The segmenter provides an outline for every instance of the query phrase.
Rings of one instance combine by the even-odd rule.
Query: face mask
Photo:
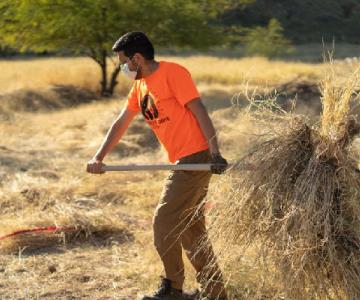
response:
[[[121,70],[129,79],[134,80],[135,80],[138,72],[138,67],[136,71],[131,71],[128,66],[128,63],[125,63],[125,64],[121,66]]]

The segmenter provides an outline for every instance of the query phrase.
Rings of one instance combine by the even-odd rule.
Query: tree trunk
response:
[[[106,97],[109,96],[107,88],[107,64],[106,60],[107,54],[106,56],[106,51],[102,51],[101,63],[100,64],[102,77],[101,86],[101,95]]]
[[[111,75],[110,82],[108,82],[107,77],[107,52],[102,50],[101,57],[96,56],[94,51],[92,51],[91,55],[88,55],[100,66],[101,70],[101,83],[100,81],[101,88],[100,95],[104,97],[109,97],[113,95],[114,94],[114,90],[116,86],[118,83],[117,78],[120,71],[120,67],[116,66]]]
[[[120,67],[118,66],[117,66],[112,73],[109,87],[108,91],[110,95],[113,95],[115,87],[118,83],[117,79],[116,81],[118,75],[120,71]]]

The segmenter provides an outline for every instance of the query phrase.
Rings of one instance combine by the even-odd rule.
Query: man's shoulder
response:
[[[188,71],[186,67],[176,62],[170,61],[162,61],[163,65],[165,66],[167,70],[173,70],[171,71],[178,70]]]

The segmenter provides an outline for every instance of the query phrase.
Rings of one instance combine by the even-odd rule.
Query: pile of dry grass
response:
[[[350,104],[356,97],[354,92],[359,81],[359,70],[355,71],[346,82],[339,82],[331,67],[321,85],[323,111],[320,122],[313,124],[305,117],[284,112],[272,101],[253,101],[251,107],[250,114],[256,122],[269,129],[266,135],[255,143],[244,157],[212,186],[209,193],[215,206],[209,212],[209,235],[218,246],[217,255],[223,266],[234,274],[239,266],[234,260],[234,253],[244,258],[249,251],[256,256],[254,268],[260,268],[264,284],[273,284],[279,287],[278,293],[291,299],[360,299],[360,176],[357,167],[356,155],[351,144],[354,138],[360,131],[360,125],[351,113]],[[253,165],[253,171],[242,170],[244,163]]]
[[[94,92],[71,85],[53,85],[53,86],[31,90],[30,89],[26,90],[21,89],[7,94],[0,94],[0,116],[5,115],[5,113],[27,111],[25,112],[45,111],[73,107],[85,103],[89,103],[99,99],[98,95]]]
[[[27,220],[21,220],[21,224],[17,224],[15,228],[13,220],[9,220],[9,227],[2,220],[3,226],[2,231],[7,233],[2,235],[7,238],[0,240],[0,253],[5,253],[32,252],[53,247],[62,247],[68,245],[82,244],[85,242],[89,242],[94,245],[103,246],[109,245],[113,242],[123,242],[132,240],[132,235],[127,229],[126,223],[118,218],[106,216],[104,212],[97,210],[93,210],[89,211],[81,210],[77,207],[73,207],[68,205],[60,205],[55,207],[45,214],[39,215]],[[56,227],[56,230],[46,230],[47,227]],[[37,231],[31,231],[37,228],[41,229]],[[23,231],[29,230],[29,232],[20,232]],[[13,233],[17,234],[11,235]]]

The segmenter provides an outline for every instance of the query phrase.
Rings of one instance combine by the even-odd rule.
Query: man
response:
[[[151,295],[143,296],[143,300],[189,299],[190,295],[182,290],[184,279],[184,264],[182,258],[182,246],[196,271],[196,277],[203,290],[197,291],[209,299],[227,299],[225,291],[221,272],[218,266],[205,228],[204,207],[200,207],[199,203],[205,197],[212,173],[219,174],[226,170],[227,162],[220,154],[214,127],[202,102],[189,72],[181,65],[171,62],[154,60],[154,47],[145,34],[141,32],[129,32],[118,39],[112,49],[117,54],[121,69],[126,75],[134,81],[125,106],[118,117],[109,130],[101,146],[93,158],[88,162],[87,171],[91,173],[102,173],[103,160],[105,156],[118,142],[137,113],[141,112],[144,118],[168,153],[169,161],[181,164],[186,163],[212,163],[212,171],[171,171],[166,179],[159,203],[155,211],[153,219],[154,243],[164,267],[164,276],[160,276],[161,280],[158,290]],[[198,247],[201,239],[203,247]]]

